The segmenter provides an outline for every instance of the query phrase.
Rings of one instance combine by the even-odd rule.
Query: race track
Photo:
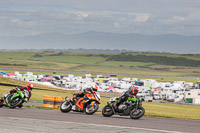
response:
[[[184,132],[199,133],[200,129],[200,120],[187,120],[179,119],[163,118],[147,117],[143,117],[138,120],[133,120],[128,117],[117,116],[113,116],[109,118],[103,117],[100,112],[93,115],[86,115],[82,113],[76,112],[62,113],[58,110],[37,109],[27,108],[15,109],[11,109],[4,107],[0,109],[0,132],[5,133],[15,132],[26,133],[33,133],[37,132],[46,133],[56,133],[54,132],[63,133],[69,132],[74,133],[86,133],[90,132],[99,133],[97,132],[106,133],[130,133],[134,132],[143,133],[159,133]]]

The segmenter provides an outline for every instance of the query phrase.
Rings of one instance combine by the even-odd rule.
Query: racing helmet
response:
[[[131,89],[132,94],[135,95],[138,93],[139,88],[137,86],[133,86]]]
[[[94,85],[90,88],[94,91],[98,91],[98,86],[96,85]]]
[[[32,85],[34,84],[28,84],[27,87],[28,88],[31,90],[32,90],[34,86]]]

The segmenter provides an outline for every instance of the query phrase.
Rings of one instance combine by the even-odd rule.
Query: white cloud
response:
[[[69,15],[67,16],[69,16],[73,19],[81,20],[86,18],[90,15],[88,13],[79,11],[75,11],[77,12],[69,12],[65,13]]]
[[[166,19],[160,19],[161,22],[166,24],[170,24],[183,23],[181,22],[185,21],[185,17],[179,16],[173,16],[173,17]]]
[[[145,22],[149,19],[150,15],[148,14],[137,14],[135,20],[133,21],[138,22]]]
[[[17,26],[21,26],[24,27],[22,26],[26,27],[30,27],[35,26],[38,24],[36,22],[32,21],[23,21],[19,19],[13,19],[12,21],[11,19],[11,24],[12,22],[15,26],[16,23]]]
[[[75,12],[75,13],[78,17],[82,17],[85,18],[89,16],[89,14],[85,12]]]

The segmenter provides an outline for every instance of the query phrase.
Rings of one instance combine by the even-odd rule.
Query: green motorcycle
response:
[[[134,119],[138,119],[142,117],[144,115],[145,111],[145,110],[142,106],[142,101],[138,98],[140,97],[135,96],[135,98],[130,97],[125,101],[121,103],[120,104],[117,108],[116,110],[113,105],[118,99],[118,97],[111,98],[109,103],[108,101],[107,104],[102,110],[102,115],[105,117],[109,117],[115,114],[122,116],[126,116],[130,115],[130,118]]]
[[[22,90],[17,88],[16,90],[12,90],[12,92],[10,92],[6,95],[2,96],[4,97],[0,99],[0,107],[6,106],[13,109],[17,107],[21,108],[23,105],[23,103],[28,101],[31,95],[31,92],[30,92],[26,90]]]

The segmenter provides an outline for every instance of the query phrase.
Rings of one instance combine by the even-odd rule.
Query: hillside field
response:
[[[62,71],[81,72],[96,73],[119,74],[134,75],[138,75],[141,77],[161,76],[174,77],[190,77],[197,78],[197,80],[193,80],[193,82],[197,81],[200,76],[200,55],[196,54],[192,55],[191,54],[187,55],[176,54],[146,53],[132,53],[110,54],[101,54],[93,53],[95,54],[87,53],[67,53],[59,52],[61,53],[51,52],[0,52],[0,67],[30,69]],[[157,80],[165,80],[163,77]],[[3,70],[1,71],[11,72],[9,71]]]

